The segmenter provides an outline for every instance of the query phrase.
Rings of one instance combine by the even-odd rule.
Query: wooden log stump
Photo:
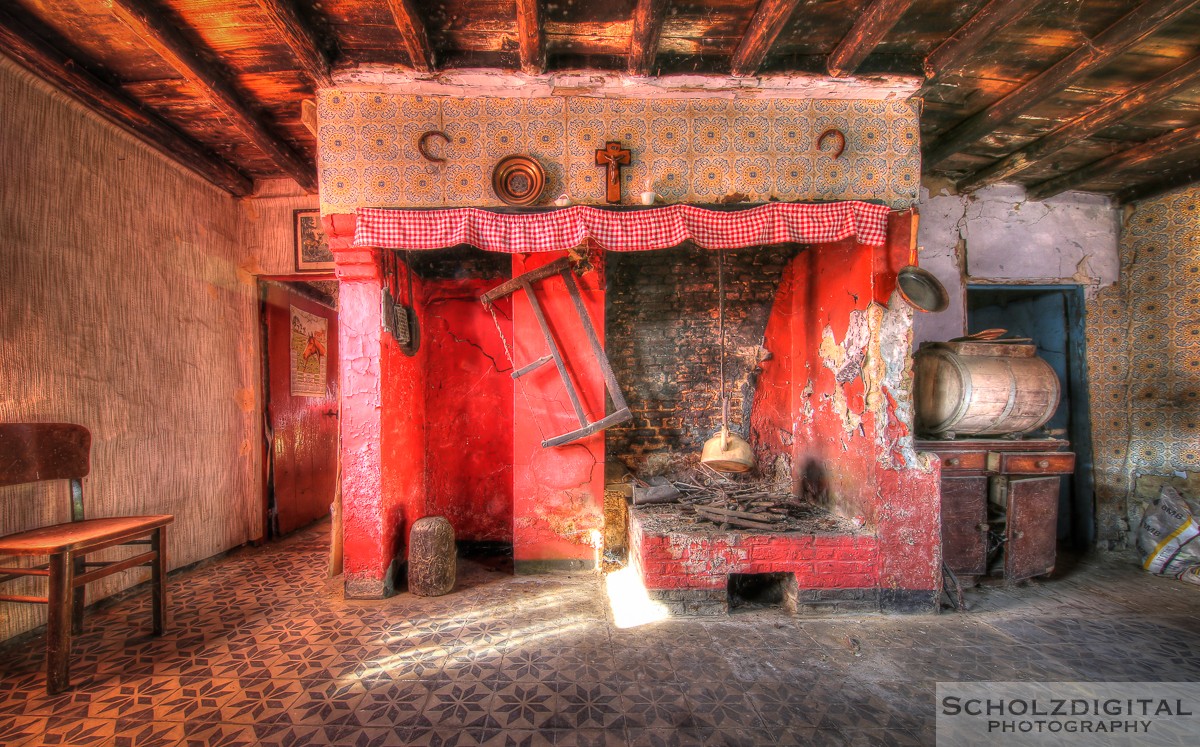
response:
[[[411,593],[421,596],[439,596],[450,592],[454,587],[456,576],[456,551],[453,528],[445,517],[435,516],[419,519],[413,524],[409,538],[408,587]]]

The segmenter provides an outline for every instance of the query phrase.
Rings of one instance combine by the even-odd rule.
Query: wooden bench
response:
[[[69,480],[72,521],[0,537],[0,559],[21,556],[49,556],[45,564],[17,568],[14,562],[0,568],[0,584],[29,576],[48,577],[47,597],[0,594],[0,601],[47,604],[47,692],[54,695],[69,687],[69,658],[72,633],[82,632],[85,587],[88,583],[132,567],[151,567],[153,634],[162,635],[165,625],[166,599],[166,526],[174,521],[171,515],[137,516],[85,519],[82,480],[90,471],[90,432],[80,425],[54,423],[33,423],[25,424],[0,424],[0,487],[52,480]],[[88,554],[118,545],[146,546],[145,551],[121,560],[87,561]]]

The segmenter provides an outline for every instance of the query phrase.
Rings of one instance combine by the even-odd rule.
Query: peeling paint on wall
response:
[[[838,344],[830,327],[825,326],[819,350],[824,366],[832,372],[838,385],[833,391],[833,407],[839,416],[845,435],[849,437],[862,433],[863,418],[869,413],[875,420],[876,459],[887,469],[909,468],[928,469],[924,461],[914,451],[910,425],[913,416],[911,398],[911,330],[913,311],[896,293],[887,307],[874,303],[869,304],[866,310],[852,310],[845,338]],[[861,379],[862,397],[853,399],[848,393],[848,385],[856,379]],[[860,410],[852,408],[852,401],[862,402]]]
[[[832,393],[834,410],[838,414],[844,434],[849,437],[859,430],[862,424],[862,411],[853,409],[845,386],[861,376],[869,334],[865,313],[856,309],[850,313],[850,320],[846,335],[841,344],[837,342],[830,326],[825,327],[819,349],[819,354],[825,367],[833,373],[836,384]]]
[[[948,290],[951,306],[944,312],[920,315],[914,320],[915,342],[950,339],[966,332],[965,297],[967,282],[1015,284],[1082,284],[1090,295],[1116,281],[1119,271],[1117,243],[1119,228],[1118,213],[1104,196],[1070,192],[1041,202],[1027,200],[1022,187],[1000,183],[967,195],[933,194],[923,188],[920,201],[919,264],[934,274]]]

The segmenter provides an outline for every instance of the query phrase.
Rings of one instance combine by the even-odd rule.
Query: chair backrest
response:
[[[90,473],[90,453],[91,437],[88,429],[80,425],[61,423],[2,423],[0,427],[0,487],[49,480],[67,479],[77,482]]]

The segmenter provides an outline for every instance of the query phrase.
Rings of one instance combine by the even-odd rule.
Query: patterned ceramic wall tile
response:
[[[1135,479],[1142,474],[1168,475],[1176,471],[1200,471],[1200,320],[1200,188],[1191,188],[1138,204],[1127,222],[1121,239],[1122,273],[1119,283],[1102,291],[1089,305],[1087,334],[1100,539],[1118,544],[1126,540],[1128,530],[1139,521],[1143,508],[1132,496]]]
[[[548,174],[542,204],[565,192],[579,203],[601,204],[605,201],[604,170],[595,164],[595,151],[613,140],[632,152],[632,163],[621,172],[624,203],[636,203],[649,185],[663,202],[712,202],[738,192],[752,202],[854,199],[871,199],[904,208],[916,200],[920,166],[916,103],[907,102],[780,100],[659,100],[571,98],[523,99],[458,99],[399,95],[383,92],[330,89],[318,95],[321,202],[323,212],[351,212],[355,206],[492,206],[501,204],[492,191],[489,178],[496,162],[509,154],[528,154],[538,159]],[[431,144],[447,161],[443,164],[428,162],[416,150],[421,133],[431,130],[446,131],[452,142]],[[832,160],[833,142],[817,151],[817,136],[834,126],[848,138],[844,155]]]

